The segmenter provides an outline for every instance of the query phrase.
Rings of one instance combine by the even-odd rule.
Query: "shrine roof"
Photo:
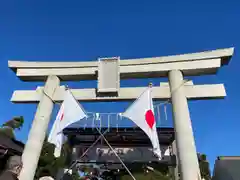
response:
[[[108,130],[106,134],[103,134],[112,146],[123,146],[121,147],[130,146],[151,146],[151,143],[149,139],[145,133],[139,128],[135,127],[121,127],[117,128],[101,128],[101,132]],[[70,138],[72,143],[75,144],[79,144],[81,141],[81,144],[85,145],[89,145],[91,144],[100,136],[98,132],[95,128],[86,128],[80,127],[82,128],[68,128],[64,129],[63,133]],[[160,128],[157,128],[158,135],[160,144],[170,145],[174,140],[174,128],[168,127],[164,127]]]

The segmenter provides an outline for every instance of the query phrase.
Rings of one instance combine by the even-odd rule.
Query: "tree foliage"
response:
[[[37,171],[36,169],[35,179],[39,180],[38,179],[43,176],[48,175],[53,176],[51,177],[56,177],[57,173],[59,169],[65,167],[66,164],[70,163],[70,159],[71,149],[68,143],[66,142],[63,146],[62,150],[61,155],[59,158],[55,158],[54,155],[54,151],[55,147],[54,145],[47,142],[47,139],[45,139],[42,149],[38,164]],[[1,125],[0,132],[1,133],[13,139],[15,139],[14,131],[16,130],[20,130],[24,124],[24,120],[23,116],[17,116],[19,117],[15,117]]]
[[[57,174],[59,169],[62,168],[66,167],[66,165],[70,164],[71,159],[70,154],[71,156],[71,147],[70,147],[68,142],[66,142],[63,146],[62,150],[61,155],[59,158],[55,158],[54,155],[54,150],[55,146],[54,145],[47,142],[47,139],[45,139],[41,153],[35,177],[35,179],[38,179],[43,176],[48,175],[53,176],[51,177],[56,177]],[[17,130],[15,129],[19,130],[23,127],[24,120],[23,116],[17,116],[19,117],[15,117],[1,125],[0,132],[1,133],[11,138],[15,139],[14,131]],[[145,173],[143,171],[141,172],[134,173],[134,176],[139,180],[143,179],[145,180],[149,179],[154,180],[154,179],[163,180],[167,180],[171,179],[169,175],[164,172],[161,172],[157,171]],[[202,178],[206,180],[210,180],[211,178],[210,170],[206,155],[204,154],[198,154],[199,162],[199,166]],[[128,180],[126,179],[132,178],[128,175],[124,175],[120,178]],[[75,171],[73,172],[74,178],[75,179],[79,179],[78,175]]]
[[[24,120],[23,116],[17,116],[19,117],[15,117],[8,121],[3,124],[2,125],[0,129],[0,133],[1,133],[13,139],[15,139],[14,130],[17,130],[15,129],[20,130],[22,128],[24,121]]]
[[[201,177],[205,179],[205,180],[209,180],[211,179],[211,175],[209,166],[209,162],[207,160],[207,156],[204,154],[198,154],[199,162],[199,166],[201,174]]]
[[[0,126],[0,134],[9,137],[7,138],[16,139],[14,134],[14,130],[17,129],[21,129],[22,125],[23,127],[24,120],[22,116],[18,116],[20,117],[15,117],[1,125]],[[7,154],[1,155],[0,158],[0,173],[3,169],[4,170],[6,164],[9,157],[8,152]]]
[[[10,127],[15,130],[16,129],[20,130],[23,125],[24,121],[24,120],[23,116],[18,116],[16,117],[15,117],[8,121],[1,126],[6,127]]]
[[[65,164],[69,164],[71,159],[70,156],[71,152],[71,148],[69,147],[68,143],[65,143],[62,148],[61,156],[59,158],[55,158],[54,153],[55,145],[52,144],[47,141],[47,139],[45,139],[42,149],[38,164],[37,171],[36,169],[35,179],[39,179],[40,177],[48,175],[53,177],[55,178],[60,168],[63,168],[67,165]]]
[[[139,180],[155,180],[153,179],[162,180],[168,180],[172,179],[170,174],[166,173],[166,172],[163,168],[161,171],[161,168],[159,172],[159,170],[154,170],[154,172],[152,172],[144,173],[143,171],[141,172],[133,173],[134,177]],[[206,180],[211,180],[211,175],[208,161],[207,160],[207,156],[204,154],[198,154],[199,164],[199,166],[202,179],[203,177]],[[128,180],[128,179],[130,180],[132,178],[128,175],[123,175],[121,178],[121,179]]]

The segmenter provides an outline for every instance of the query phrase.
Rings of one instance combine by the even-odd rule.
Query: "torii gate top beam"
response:
[[[197,53],[169,56],[149,58],[131,59],[121,60],[119,64],[120,64],[120,78],[140,78],[148,76],[149,77],[165,77],[170,70],[177,69],[181,70],[184,74],[188,76],[206,74],[212,74],[216,73],[218,69],[223,65],[228,64],[233,54],[234,48],[229,48],[225,49],[220,49],[212,51],[208,51]],[[45,81],[49,75],[53,74],[58,76],[62,81],[83,80],[92,80],[97,79],[98,63],[97,61],[79,62],[39,62],[17,61],[9,61],[8,63],[9,67],[14,71],[21,80],[26,81]]]

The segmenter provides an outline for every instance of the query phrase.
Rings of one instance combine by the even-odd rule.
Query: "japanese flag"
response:
[[[161,152],[158,137],[156,126],[156,123],[154,115],[153,102],[151,95],[151,88],[148,88],[148,89],[144,91],[136,101],[121,115],[128,118],[131,120],[144,131],[149,138],[153,146],[153,153],[157,155],[160,160],[161,158]]]
[[[48,138],[48,142],[55,144],[55,151],[54,153],[55,157],[59,157],[61,153],[61,149],[62,145],[65,141],[65,138],[62,132],[64,128],[65,128],[74,123],[87,117],[87,116],[80,104],[77,102],[70,91],[71,90],[66,90],[64,95],[64,99],[52,128]]]

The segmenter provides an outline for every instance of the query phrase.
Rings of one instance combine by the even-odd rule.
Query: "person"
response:
[[[68,173],[65,173],[62,179],[63,180],[73,180],[72,175],[71,174],[67,172]]]
[[[6,168],[0,176],[0,180],[18,180],[18,177],[22,169],[22,160],[20,156],[12,156],[8,159]]]
[[[38,180],[55,180],[50,176],[43,176],[45,177],[42,177]]]

